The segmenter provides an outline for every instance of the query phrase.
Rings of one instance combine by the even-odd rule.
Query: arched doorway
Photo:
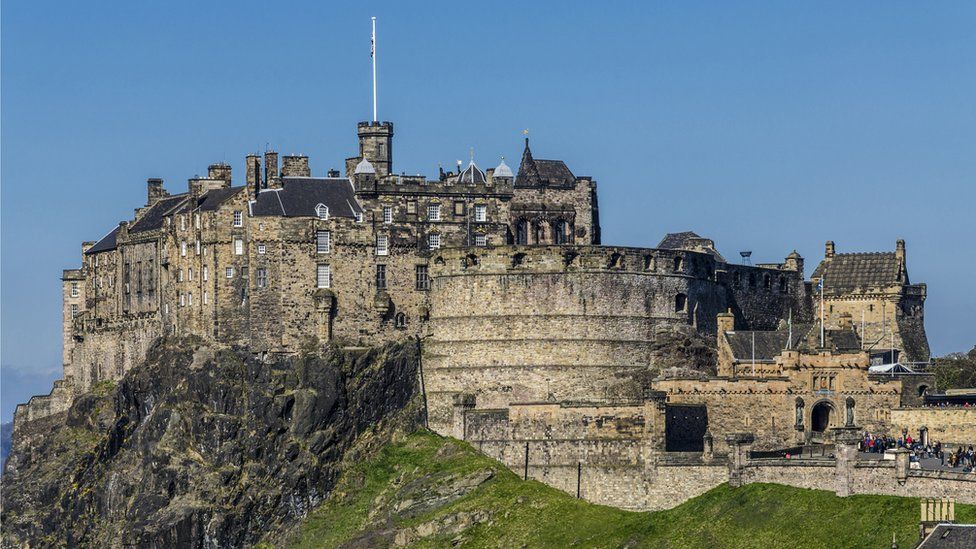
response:
[[[830,403],[825,401],[823,401],[816,404],[812,409],[811,422],[811,427],[812,431],[821,433],[825,432],[830,425],[831,421],[832,407]]]

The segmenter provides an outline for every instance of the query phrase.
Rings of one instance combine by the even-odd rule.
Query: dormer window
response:
[[[315,207],[316,216],[320,219],[324,220],[329,218],[329,208],[325,205],[320,203]]]

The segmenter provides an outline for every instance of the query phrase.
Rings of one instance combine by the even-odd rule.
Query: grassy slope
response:
[[[452,540],[471,547],[615,547],[620,546],[679,547],[888,547],[895,532],[900,547],[912,547],[917,538],[918,500],[883,496],[838,497],[830,492],[761,484],[734,489],[724,485],[666,512],[638,513],[585,503],[536,481],[524,481],[497,462],[481,455],[464,443],[427,433],[416,433],[384,448],[378,457],[355,464],[343,477],[333,495],[306,520],[294,545],[298,547],[333,547],[385,523],[387,528],[407,529],[465,512],[488,511],[492,518],[458,533],[435,533],[414,544],[421,546],[445,546]],[[392,512],[398,499],[398,488],[418,479],[435,484],[441,479],[485,469],[496,471],[493,478],[454,502],[409,519]],[[957,521],[976,522],[976,506],[957,505]]]

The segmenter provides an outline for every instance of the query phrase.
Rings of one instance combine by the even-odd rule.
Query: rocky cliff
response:
[[[265,539],[302,517],[329,494],[340,475],[341,463],[355,458],[348,454],[384,444],[394,430],[413,430],[422,415],[418,395],[418,346],[414,341],[352,352],[333,349],[275,361],[261,361],[243,350],[212,350],[195,339],[158,342],[145,362],[116,384],[103,383],[76,401],[68,412],[18,428],[3,479],[3,546],[46,546],[237,547]]]

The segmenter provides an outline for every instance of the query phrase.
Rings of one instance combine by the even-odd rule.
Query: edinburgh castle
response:
[[[919,404],[934,382],[922,365],[931,359],[924,324],[925,284],[910,280],[905,242],[893,239],[894,251],[844,254],[830,241],[808,280],[803,256],[785,249],[781,264],[735,264],[720,255],[713,240],[689,231],[666,234],[655,248],[620,247],[602,244],[596,180],[575,174],[564,161],[537,159],[528,141],[515,171],[502,159],[494,168],[480,169],[474,158],[430,179],[395,170],[392,122],[363,122],[358,125],[358,153],[345,161],[345,171],[315,176],[308,157],[267,152],[245,157],[243,182],[236,186],[230,165],[213,163],[205,176],[189,179],[185,192],[169,192],[161,179],[148,179],[146,203],[99,240],[82,243],[80,267],[63,271],[63,376],[51,392],[17,408],[17,425],[65,411],[76,397],[139,366],[156,340],[192,335],[214,346],[244,348],[263,361],[330,345],[353,348],[412,338],[422,345],[420,380],[430,429],[462,439],[516,471],[598,502],[634,509],[667,508],[723,482],[763,481],[832,488],[846,496],[864,473],[873,489],[897,494],[908,478],[907,461],[892,473],[856,468],[840,449],[837,463],[799,468],[749,466],[747,451],[831,443],[844,448],[858,431],[884,432],[917,427]],[[948,473],[911,481],[926,484],[928,493],[972,500],[971,482],[957,482]],[[931,432],[952,441],[954,420],[925,419]]]

